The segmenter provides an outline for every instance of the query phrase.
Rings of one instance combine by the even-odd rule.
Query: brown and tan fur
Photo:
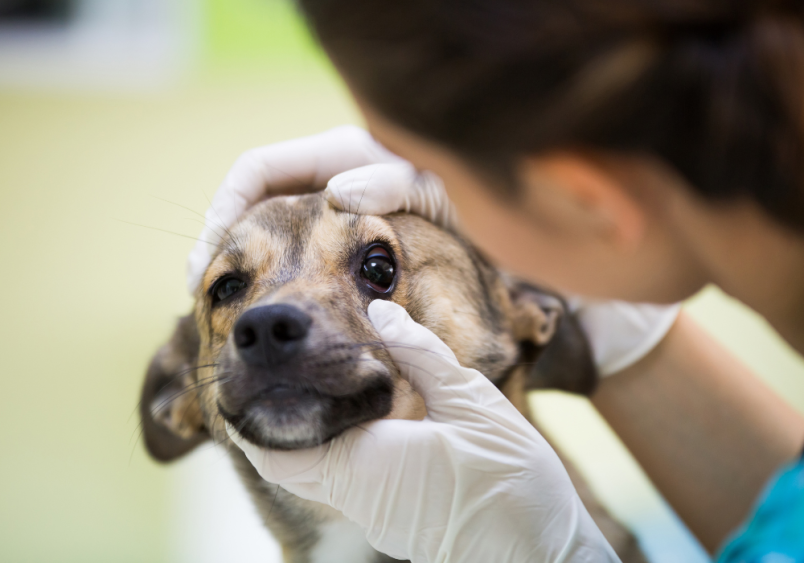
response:
[[[425,413],[423,401],[400,376],[365,313],[372,298],[387,298],[405,307],[413,319],[435,332],[455,353],[462,365],[479,370],[498,386],[525,416],[531,418],[525,395],[528,389],[552,387],[586,394],[593,389],[596,379],[585,340],[559,297],[498,274],[466,241],[413,215],[359,216],[334,210],[318,195],[273,198],[257,205],[228,231],[203,279],[193,314],[182,319],[171,341],[158,352],[149,369],[143,391],[141,411],[146,445],[154,458],[168,462],[210,438],[225,446],[270,531],[282,545],[286,562],[315,563],[321,559],[316,550],[328,526],[344,518],[335,510],[294,496],[261,479],[237,447],[229,442],[224,426],[225,417],[259,445],[290,449],[322,443],[347,428],[377,418],[421,419]],[[257,369],[242,362],[232,336],[233,328],[246,311],[275,304],[291,305],[313,319],[302,349],[289,364]],[[565,463],[572,479],[596,521],[625,563],[644,560],[634,538],[599,505],[575,470]],[[361,259],[369,245],[380,242],[394,255],[396,277],[390,293],[380,294],[369,288],[360,274]],[[214,305],[208,291],[217,279],[234,273],[246,283],[240,294]],[[272,380],[310,390],[310,398],[286,406],[270,400]],[[350,563],[391,561],[367,547],[367,555]]]

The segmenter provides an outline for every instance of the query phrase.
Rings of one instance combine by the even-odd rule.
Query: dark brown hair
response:
[[[552,148],[586,148],[644,153],[659,157],[677,169],[699,193],[715,201],[751,197],[782,223],[804,230],[804,5],[803,1],[739,0],[297,0],[317,36],[346,78],[372,106],[403,127],[448,146],[487,169],[509,169],[517,157]]]

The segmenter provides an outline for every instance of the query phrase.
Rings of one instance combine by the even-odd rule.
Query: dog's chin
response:
[[[327,442],[353,426],[386,416],[392,410],[393,386],[387,378],[383,377],[376,380],[358,392],[339,396],[324,395],[313,391],[281,387],[254,399],[237,413],[229,412],[219,401],[218,409],[222,417],[234,427],[243,438],[260,447],[281,450],[293,450],[313,447]]]

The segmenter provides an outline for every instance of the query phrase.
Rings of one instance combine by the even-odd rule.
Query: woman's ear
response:
[[[603,160],[573,152],[553,152],[547,154],[525,159],[520,166],[520,180],[526,188],[525,192],[526,204],[538,217],[550,217],[553,224],[557,219],[561,221],[561,228],[588,233],[621,247],[631,248],[637,244],[643,235],[647,221],[644,210],[627,185],[623,176],[616,174],[614,168],[604,164]]]
[[[170,341],[159,349],[150,364],[143,387],[140,404],[140,414],[145,445],[150,455],[158,461],[170,461],[187,453],[209,438],[203,419],[197,394],[191,389],[193,385],[200,343],[195,317],[191,314],[180,319]]]
[[[518,363],[527,367],[525,378],[525,389],[557,389],[589,396],[597,386],[598,376],[587,339],[575,317],[569,311],[565,301],[558,295],[521,281],[509,280],[508,284],[512,307],[512,328],[520,350]]]

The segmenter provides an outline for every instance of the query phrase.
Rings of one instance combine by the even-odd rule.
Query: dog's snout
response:
[[[241,359],[248,364],[259,366],[282,363],[292,358],[302,347],[312,321],[311,317],[296,307],[284,304],[273,304],[254,308],[245,312],[235,325],[233,337]]]

